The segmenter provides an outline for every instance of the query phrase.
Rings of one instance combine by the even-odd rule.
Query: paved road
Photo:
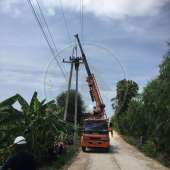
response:
[[[170,169],[163,166],[160,163],[145,156],[132,146],[126,143],[118,134],[114,133],[114,138],[111,138],[111,149],[109,153],[106,153],[98,150],[90,150],[89,149],[87,153],[80,152],[76,158],[73,161],[70,166],[66,167],[65,168],[65,169],[72,170],[170,170]]]

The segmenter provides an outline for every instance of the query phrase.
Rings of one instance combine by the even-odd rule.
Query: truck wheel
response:
[[[82,151],[85,152],[86,152],[86,147],[82,147]]]
[[[107,152],[107,154],[110,150],[110,147],[106,148],[105,147],[105,152]]]

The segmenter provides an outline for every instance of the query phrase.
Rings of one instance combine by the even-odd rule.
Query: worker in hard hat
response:
[[[2,170],[9,170],[7,169],[14,170],[36,170],[36,165],[35,160],[32,154],[26,151],[26,143],[27,145],[26,139],[22,136],[17,136],[19,137],[15,138],[13,145],[15,148],[16,153],[8,158],[4,165],[1,169]]]

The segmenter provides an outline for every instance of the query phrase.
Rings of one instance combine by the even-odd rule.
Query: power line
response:
[[[81,37],[83,43],[84,40],[84,0],[80,0],[80,23]]]
[[[72,42],[71,39],[70,31],[69,30],[67,21],[64,10],[62,2],[62,0],[59,0],[60,5],[62,14],[63,17],[66,30],[69,41]]]
[[[47,22],[43,12],[39,2],[38,0],[35,0],[38,6],[38,8],[40,12],[41,18],[42,18],[44,22],[49,35],[51,39],[51,41],[55,50],[55,51],[57,55],[58,51],[53,37],[54,37],[51,31],[50,30]],[[55,58],[54,56],[55,60],[57,60],[57,57],[55,54]],[[65,67],[63,67],[64,72],[66,72]],[[60,59],[61,60],[62,60],[60,55],[58,55],[58,56]]]
[[[53,44],[56,51],[57,53],[57,50],[56,45],[54,41],[53,36],[46,21],[45,17],[42,10],[38,0],[35,0],[38,6],[40,13],[41,16],[46,26],[48,32],[52,41],[52,45]]]
[[[35,9],[34,8],[33,4],[32,4],[31,0],[27,0],[27,1],[29,5],[32,10],[32,12],[38,25],[40,28],[40,29],[42,32],[44,38],[47,43],[48,46],[53,56],[56,61],[58,66],[60,69],[60,70],[62,73],[65,79],[66,81],[67,79],[65,73],[57,58],[56,57],[55,52],[53,48],[51,46],[50,40],[49,40],[47,35],[46,34],[41,22],[37,13]],[[37,0],[35,1],[39,2]]]

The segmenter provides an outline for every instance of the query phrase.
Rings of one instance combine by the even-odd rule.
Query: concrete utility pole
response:
[[[66,121],[67,117],[68,106],[69,102],[69,98],[71,85],[72,76],[73,70],[73,62],[68,61],[70,62],[64,61],[63,62],[67,63],[71,63],[70,73],[69,78],[68,87],[66,99],[65,106],[64,117],[64,121]]]
[[[75,66],[76,76],[76,87],[75,91],[76,89],[75,94],[75,106],[74,121],[74,144],[76,143],[77,133],[77,123],[78,107],[78,78],[79,64],[82,63],[82,58],[75,56],[77,57],[70,57],[70,60],[68,61],[63,60],[64,63],[67,63],[71,64],[69,79],[68,86],[68,90],[66,98],[65,108],[64,115],[64,119],[66,122],[67,118],[67,114],[69,101],[69,97],[71,85],[72,77],[73,70],[73,66]]]
[[[77,57],[75,60],[75,64],[76,76],[76,87],[75,102],[75,108],[74,123],[74,145],[76,143],[77,131],[77,118],[78,104],[78,75],[80,60],[79,62],[80,58]]]

